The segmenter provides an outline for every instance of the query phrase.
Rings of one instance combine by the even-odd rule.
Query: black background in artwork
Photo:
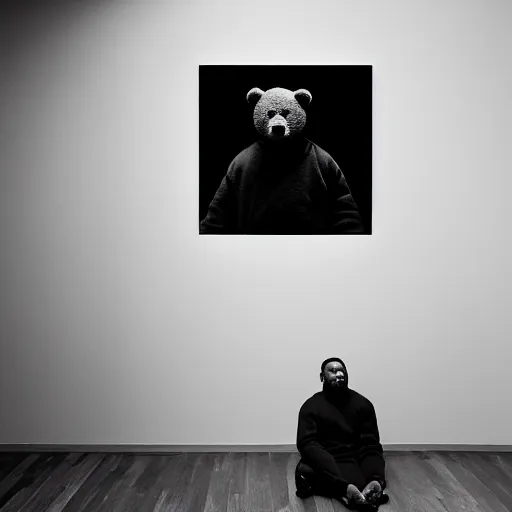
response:
[[[199,221],[205,217],[210,203],[229,165],[238,153],[256,141],[260,137],[253,124],[253,110],[246,101],[246,96],[251,88],[258,87],[265,91],[274,87],[281,87],[294,91],[301,88],[307,89],[312,95],[312,101],[307,109],[307,121],[303,134],[330,154],[341,169],[361,213],[366,233],[371,234],[372,214],[372,65],[265,65],[199,65]]]

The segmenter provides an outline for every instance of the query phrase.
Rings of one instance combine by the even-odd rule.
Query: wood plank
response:
[[[110,502],[110,494],[118,482],[128,471],[133,464],[136,455],[128,454],[121,456],[120,460],[117,463],[113,462],[113,468],[102,480],[98,492],[94,492],[92,496],[88,498],[88,502],[85,502],[81,507],[88,512],[97,512],[101,507]],[[67,507],[70,512],[74,512],[74,509],[70,509]]]
[[[28,465],[23,472],[21,478],[16,478],[16,482],[13,482],[13,484],[5,483],[6,488],[0,497],[0,509],[13,498],[16,494],[22,490],[35,480],[40,473],[44,471],[45,467],[50,464],[52,453],[40,454],[36,453],[34,454],[35,460],[32,460],[32,464]],[[60,457],[63,461],[65,454]],[[12,464],[8,467],[12,469]]]
[[[193,472],[189,484],[185,490],[185,494],[183,498],[182,507],[180,511],[201,512],[204,510],[212,470],[216,454],[208,453],[206,454],[201,454],[197,457]]]
[[[230,493],[237,493],[241,494],[245,493],[246,487],[247,454],[248,453],[232,453],[233,459],[233,470],[229,485],[230,485]]]
[[[213,466],[204,512],[227,512],[228,504],[230,485],[229,485],[233,475],[234,465],[234,453],[230,453],[223,455],[216,455]]]
[[[501,462],[503,464],[509,468],[512,473],[512,453],[500,453],[496,455],[498,456],[498,458]]]
[[[273,512],[281,512],[289,510],[289,499],[287,475],[287,467],[290,454],[286,453],[269,453],[269,471],[270,489],[272,509]]]
[[[162,512],[170,510],[177,510],[182,499],[182,490],[189,480],[193,470],[193,461],[195,455],[191,457],[186,454],[178,454],[168,461],[167,465],[158,483],[159,494],[154,506],[154,512]],[[178,501],[178,505],[175,507],[175,501]],[[151,510],[149,507],[147,510]]]
[[[8,475],[26,459],[30,455],[34,456],[34,454],[15,452],[10,453],[0,453],[0,483]]]
[[[171,483],[175,480],[177,472],[182,465],[180,467],[180,458],[178,454],[170,455],[163,455],[162,467],[155,482],[151,486],[146,493],[145,499],[140,504],[138,511],[152,511],[156,508],[158,501],[163,493],[163,490]]]
[[[334,512],[346,512],[348,509],[339,501],[335,499],[332,499],[333,508]]]
[[[317,508],[314,496],[303,499],[302,502],[303,510],[306,512],[317,512]]]
[[[107,505],[107,510],[123,512],[140,511],[142,502],[146,499],[150,489],[157,479],[163,468],[166,461],[165,457],[152,454],[153,455],[138,456],[134,463],[122,479],[118,481],[116,485],[117,489],[113,490]]]
[[[446,508],[440,500],[442,496],[434,487],[426,472],[415,461],[415,456],[413,452],[406,454],[398,454],[387,459],[387,474],[390,488],[388,493],[392,499],[392,505],[399,510],[409,510],[417,512],[446,512]]]
[[[107,477],[113,473],[118,467],[123,456],[120,454],[108,454],[102,461],[98,467],[91,474],[63,508],[63,512],[85,512],[83,510],[96,509],[94,499],[99,496],[96,500],[97,504],[99,499],[102,500],[110,487]],[[111,481],[113,486],[113,478],[111,475]]]
[[[7,474],[6,474],[0,482],[0,504],[2,499],[24,476],[27,472],[28,468],[33,464],[37,462],[39,458],[39,454],[27,454],[27,457],[19,458],[15,458],[21,462],[14,468],[9,464],[9,466],[5,466],[13,469]]]
[[[185,510],[182,506],[185,494],[191,480],[198,455],[195,453],[185,453],[180,455],[178,460],[180,464],[176,469],[175,478],[171,481],[169,481],[162,491],[155,507],[155,512],[180,512]]]
[[[510,481],[502,471],[486,460],[477,453],[462,453],[457,455],[463,465],[490,490],[494,493],[507,510],[512,510],[512,487]]]
[[[248,453],[247,458],[246,483],[246,489],[245,493],[247,498],[246,505],[246,510],[262,512],[272,512],[272,501],[270,489],[269,474],[269,468],[270,462],[269,453],[264,452],[262,453]]]
[[[447,510],[463,510],[469,512],[483,512],[474,498],[455,477],[446,466],[443,462],[428,453],[425,454],[421,453],[417,455],[419,460],[422,464],[430,480],[440,494],[440,500],[444,505]]]
[[[389,502],[385,505],[391,511],[402,511],[400,503],[400,499],[395,494],[399,490],[400,483],[396,474],[389,470],[389,460],[399,455],[404,455],[404,453],[391,452],[393,453],[385,454],[386,466],[386,477],[387,485],[386,492],[389,497]]]
[[[90,454],[78,464],[74,465],[67,474],[62,477],[61,482],[54,494],[56,497],[53,501],[49,500],[45,503],[52,503],[48,508],[48,512],[61,512],[66,505],[89,476],[99,465],[106,456],[103,454]]]
[[[57,467],[70,455],[65,453],[59,454],[50,454],[43,454],[29,467],[24,475],[17,482],[4,496],[0,504],[2,512],[19,512],[27,501],[31,500],[33,496],[37,491],[46,481]]]
[[[83,454],[79,453],[71,453],[56,467],[44,482],[32,495],[19,510],[21,512],[38,512],[42,510],[46,510],[51,503],[58,497],[65,487],[62,482],[66,480],[71,470],[73,470],[75,464],[84,459]]]
[[[126,507],[127,500],[131,498],[133,493],[132,491],[135,483],[145,470],[151,461],[151,455],[136,455],[131,458],[131,463],[126,472],[120,476],[111,488],[98,508],[98,512],[111,512],[125,509],[119,507]]]
[[[227,512],[241,512],[245,510],[244,507],[246,501],[245,490],[247,463],[247,453],[233,453],[233,468],[231,477],[229,483],[227,508]]]
[[[487,458],[506,475],[512,482],[512,457],[510,463],[506,461],[508,460],[502,454],[496,453],[491,453],[487,454],[482,455]]]
[[[333,499],[322,496],[317,496],[315,495],[313,499],[315,503],[317,512],[334,512],[334,508],[333,505],[332,500]]]
[[[143,508],[143,504],[147,507],[148,500],[148,496],[150,497],[152,491],[169,460],[169,456],[155,455],[150,455],[150,462],[146,468],[135,482],[133,486],[130,490],[130,499],[125,501],[126,505],[122,510],[125,512],[138,512],[149,509],[147,508]],[[153,506],[151,506],[150,510],[152,510]]]
[[[460,454],[436,452],[431,454],[431,456],[443,462],[447,468],[478,504],[479,508],[486,512],[509,512],[494,494],[469,470],[463,465],[459,457]]]
[[[290,512],[316,512],[316,505],[313,498],[311,497],[304,500],[296,496],[295,470],[300,458],[299,453],[291,453],[289,456],[286,470],[287,474],[287,479],[289,502],[289,508]]]
[[[475,454],[481,459],[484,460],[494,468],[494,470],[499,472],[502,478],[506,479],[510,483],[512,483],[512,463],[507,469],[506,465],[500,464],[500,460],[499,454],[485,453],[479,452]],[[512,485],[508,485],[508,489],[512,488]]]

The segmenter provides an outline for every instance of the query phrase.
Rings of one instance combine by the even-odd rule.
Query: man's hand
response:
[[[380,484],[376,481],[371,481],[365,488],[362,493],[367,502],[372,504],[378,501],[382,493],[382,489]]]
[[[349,502],[352,502],[359,505],[368,503],[367,502],[364,496],[354,484],[349,484],[347,487],[347,492],[346,497]]]

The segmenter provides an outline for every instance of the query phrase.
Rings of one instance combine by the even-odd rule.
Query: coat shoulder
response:
[[[246,162],[253,158],[261,153],[262,149],[260,142],[255,142],[242,150],[235,156],[234,161],[241,163]]]
[[[317,144],[311,141],[308,141],[311,143],[313,152],[320,163],[327,165],[331,164],[334,160],[330,154],[324,149]]]
[[[350,392],[351,390],[352,399],[356,401],[364,407],[373,407],[373,405],[371,401],[366,397],[360,393],[356,391],[351,389]]]
[[[310,410],[315,409],[317,404],[322,400],[322,392],[317,392],[306,400],[303,404],[301,408],[301,410]]]
[[[229,167],[228,174],[233,178],[241,173],[245,169],[257,162],[261,155],[262,150],[260,142],[255,142],[238,153],[233,159]]]

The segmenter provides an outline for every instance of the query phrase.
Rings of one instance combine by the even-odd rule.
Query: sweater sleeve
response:
[[[297,434],[297,447],[300,453],[304,455],[308,451],[311,449],[323,449],[323,448],[318,439],[318,430],[314,412],[308,404],[304,404],[300,410]]]
[[[233,172],[235,165],[235,161],[233,161],[230,166],[209,206],[207,214],[200,224],[200,234],[226,234],[235,232],[236,218],[236,197],[235,188],[233,182]]]
[[[364,408],[361,413],[360,434],[360,442],[365,453],[376,453],[381,455],[383,452],[383,448],[380,442],[380,438],[376,415],[374,407],[372,403],[368,401],[367,405]]]
[[[310,405],[306,403],[302,407],[299,413],[299,418],[297,434],[297,447],[301,455],[306,463],[311,466],[314,471],[323,474],[333,486],[335,486],[341,496],[345,496],[349,482],[344,479],[341,474],[334,458],[322,445],[319,440],[318,428],[315,411]]]
[[[361,217],[346,180],[341,170],[332,158],[329,160],[331,174],[330,193],[330,210],[331,222],[330,231],[334,234],[340,234],[344,233],[351,234],[357,234],[364,233],[364,229]]]

